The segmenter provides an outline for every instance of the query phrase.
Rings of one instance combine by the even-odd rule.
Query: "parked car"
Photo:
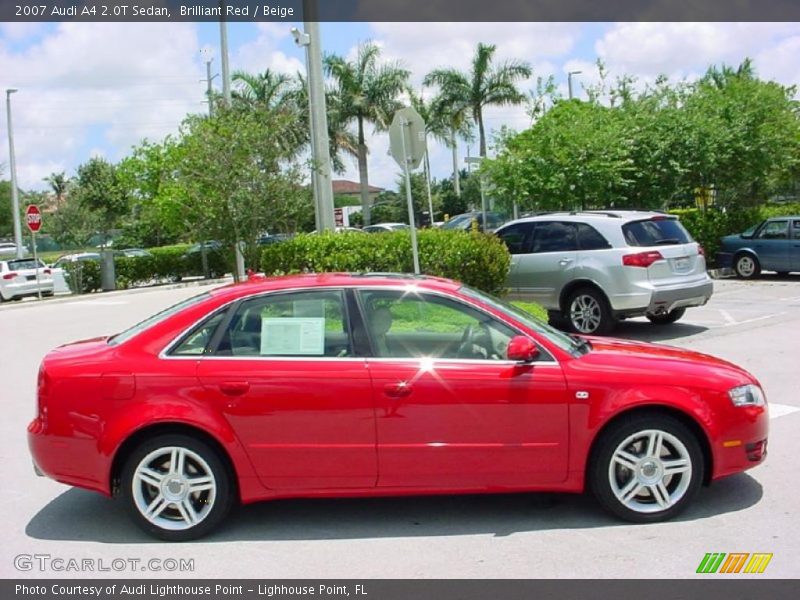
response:
[[[672,324],[684,315],[686,308],[706,304],[713,293],[713,284],[707,273],[703,250],[673,215],[634,211],[590,212],[553,213],[524,218],[507,224],[496,232],[512,253],[512,265],[506,282],[511,291],[539,302],[549,311],[552,319],[557,322],[564,320],[572,331],[587,334],[609,334],[619,319],[645,315],[654,324]]]
[[[0,242],[0,257],[12,257],[16,256],[16,244],[12,242]]]
[[[757,379],[741,368],[707,355],[660,345],[563,334],[507,303],[449,280],[407,275],[328,274],[252,278],[246,283],[213,289],[165,310],[119,334],[62,346],[47,354],[39,369],[37,412],[27,431],[36,470],[63,483],[120,497],[137,524],[156,537],[176,541],[199,537],[219,525],[232,505],[276,498],[530,491],[582,492],[587,486],[605,508],[622,519],[649,523],[673,517],[688,505],[700,485],[754,467],[765,459],[768,430],[767,401]]]
[[[269,245],[282,242],[287,241],[293,238],[296,234],[286,233],[279,233],[277,234],[265,234],[259,237],[257,241],[258,245]]]
[[[27,296],[38,296],[39,292],[44,296],[52,296],[54,292],[52,273],[50,269],[39,260],[31,258],[0,260],[0,301],[19,300]]]
[[[366,233],[382,233],[394,231],[405,230],[409,229],[409,225],[404,223],[380,223],[363,227],[362,231]]]
[[[100,253],[85,252],[83,253],[75,253],[61,256],[52,264],[52,268],[57,269],[64,269],[68,264],[72,263],[90,261],[98,262],[102,259]]]
[[[484,231],[483,222],[483,215],[481,211],[474,211],[454,216],[439,227],[445,230],[456,230],[471,231],[473,221],[477,221],[478,231]],[[504,218],[499,214],[492,212],[487,212],[487,221],[488,225],[487,232],[491,232],[495,230],[504,223]]]
[[[152,255],[149,251],[139,248],[128,248],[126,249],[118,250],[114,251],[114,256],[117,257],[135,258],[146,257],[151,257]]]
[[[781,275],[791,272],[800,272],[800,216],[789,216],[768,219],[740,234],[726,236],[721,239],[721,248],[717,256],[717,264],[723,268],[732,268],[740,278],[747,279],[758,277],[762,270],[774,271]]]

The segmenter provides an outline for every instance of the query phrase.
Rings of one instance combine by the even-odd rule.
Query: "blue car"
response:
[[[800,272],[800,216],[787,216],[768,219],[740,234],[726,236],[721,239],[721,248],[717,256],[717,264],[721,267],[732,268],[740,278],[749,279],[757,277],[763,270],[776,272],[782,276],[790,272]]]

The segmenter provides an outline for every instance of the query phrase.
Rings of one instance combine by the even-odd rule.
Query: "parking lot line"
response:
[[[774,403],[769,403],[769,415],[770,419],[774,419],[794,413],[800,411],[800,407],[789,405]]]

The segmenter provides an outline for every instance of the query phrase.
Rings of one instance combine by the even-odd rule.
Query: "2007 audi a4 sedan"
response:
[[[757,380],[742,368],[706,355],[659,345],[562,334],[509,304],[449,280],[398,275],[323,274],[270,278],[258,277],[188,299],[117,335],[68,344],[48,353],[39,369],[37,414],[29,426],[29,444],[37,471],[64,483],[120,497],[136,522],[147,532],[167,540],[188,540],[205,534],[221,522],[232,505],[277,498],[591,490],[602,506],[622,519],[649,523],[670,518],[686,507],[701,485],[759,464],[766,456],[768,420],[765,396]]]

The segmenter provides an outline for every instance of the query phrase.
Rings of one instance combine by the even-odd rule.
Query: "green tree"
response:
[[[13,235],[13,217],[11,191],[12,189],[11,182],[3,179],[0,183],[0,237],[9,237]]]
[[[371,122],[377,131],[385,131],[388,127],[395,111],[401,106],[398,97],[405,90],[410,73],[397,62],[380,64],[380,47],[373,43],[368,42],[359,45],[356,59],[350,62],[340,56],[332,55],[325,58],[326,67],[334,82],[340,113],[341,122],[346,124],[355,123],[357,130],[357,153],[364,224],[370,224],[370,203],[368,185],[367,149],[365,127]]]
[[[512,60],[493,66],[492,62],[496,51],[496,46],[479,43],[469,72],[462,72],[451,68],[434,70],[425,77],[425,85],[437,85],[444,100],[459,108],[465,103],[471,111],[473,119],[479,130],[480,157],[486,157],[486,138],[484,122],[484,109],[488,106],[519,105],[525,102],[525,95],[516,87],[519,81],[529,78],[532,74],[532,69],[527,62]]]
[[[75,189],[75,200],[80,206],[94,214],[97,223],[105,239],[108,239],[110,231],[119,224],[121,218],[129,213],[129,199],[125,189],[120,183],[115,165],[101,158],[93,158],[78,167]]]
[[[70,182],[64,171],[56,173],[56,171],[43,179],[47,182],[55,196],[56,200],[56,207],[61,206],[68,189]]]

